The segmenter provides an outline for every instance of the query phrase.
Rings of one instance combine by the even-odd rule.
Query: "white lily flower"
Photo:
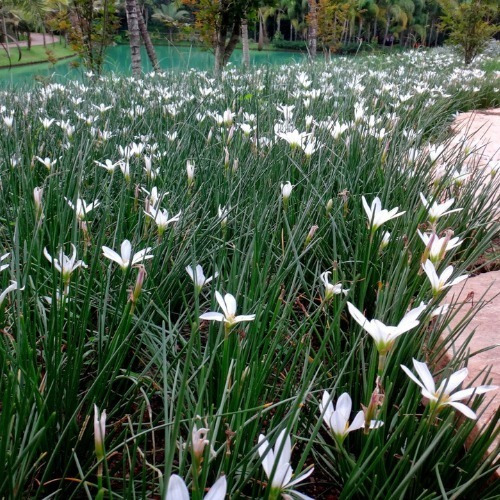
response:
[[[48,252],[46,248],[44,248],[44,254],[47,259],[53,264],[57,271],[61,273],[63,277],[65,283],[69,282],[70,277],[73,272],[80,267],[86,268],[88,266],[81,260],[77,260],[77,253],[75,245],[71,244],[72,249],[72,253],[71,257],[64,254],[62,249],[59,250],[59,254],[58,258],[53,258]]]
[[[292,487],[302,482],[310,476],[315,469],[312,467],[293,479],[293,470],[290,464],[292,448],[290,436],[286,434],[286,428],[280,432],[276,442],[274,448],[272,449],[265,435],[261,434],[258,441],[258,452],[260,457],[263,458],[262,465],[267,478],[271,480],[271,489],[280,492],[284,499],[292,498],[292,495],[304,499],[308,499],[312,498],[292,489]]]
[[[369,206],[364,196],[362,196],[362,200],[363,206],[368,218],[369,222],[371,226],[371,230],[374,231],[380,227],[384,223],[392,219],[402,216],[405,212],[398,212],[399,207],[395,207],[395,208],[389,211],[382,208],[380,199],[377,197],[373,200],[371,206]]]
[[[38,160],[40,162],[49,170],[56,164],[58,160],[56,159],[52,160],[48,157],[43,158],[36,156],[36,157]]]
[[[417,228],[417,233],[425,245],[429,252],[429,259],[435,264],[436,264],[443,259],[447,251],[459,246],[462,242],[458,237],[451,238],[446,236],[439,238],[435,233],[431,234],[426,233],[422,233]]]
[[[451,406],[458,410],[467,417],[475,420],[478,416],[467,406],[459,401],[470,398],[471,396],[483,394],[492,390],[498,389],[498,386],[490,385],[486,385],[460,390],[452,394],[455,390],[465,379],[468,375],[468,369],[464,368],[453,373],[449,377],[442,380],[437,389],[432,375],[426,363],[413,359],[413,364],[419,378],[417,378],[405,365],[400,366],[410,378],[414,382],[421,387],[422,396],[430,400],[431,411],[439,410],[446,406]]]
[[[202,428],[198,429],[196,425],[194,425],[191,435],[191,441],[192,451],[198,461],[200,461],[203,456],[205,446],[210,445],[209,441],[206,437],[210,429],[206,428]]]
[[[112,172],[117,168],[115,167],[119,167],[123,161],[121,160],[118,161],[114,163],[110,160],[106,159],[104,163],[94,160],[94,163],[111,173]]]
[[[185,267],[186,271],[192,280],[198,292],[200,292],[203,286],[211,282],[211,281],[219,276],[219,272],[215,272],[213,276],[206,278],[204,274],[202,266],[198,264],[194,269],[190,266]]]
[[[463,275],[458,277],[451,281],[449,281],[454,269],[451,265],[445,268],[445,270],[438,276],[434,263],[430,260],[426,260],[426,262],[422,266],[430,282],[433,294],[436,295],[443,290],[459,283],[463,281],[468,278],[468,275]]]
[[[120,254],[119,254],[107,246],[102,246],[103,256],[119,264],[124,272],[129,266],[133,266],[146,260],[154,258],[154,256],[148,253],[153,249],[150,246],[132,255],[132,246],[129,240],[125,239],[121,245]]]
[[[146,215],[150,217],[154,220],[158,228],[158,232],[161,236],[169,224],[179,221],[181,213],[181,210],[174,217],[169,217],[168,211],[165,209],[161,209],[150,206],[148,212],[145,212]]]
[[[323,420],[330,429],[336,438],[342,443],[350,432],[361,429],[365,427],[365,416],[362,410],[357,412],[352,422],[349,425],[349,419],[352,408],[352,400],[348,393],[341,394],[338,399],[336,409],[334,406],[330,394],[326,391],[323,392],[322,401],[319,405],[320,412],[323,416]],[[376,429],[383,425],[383,421],[371,420],[370,425],[370,429]]]
[[[76,207],[71,200],[65,197],[65,199],[70,207],[75,211],[77,219],[82,222],[86,217],[86,215],[99,206],[100,202],[97,200],[89,204],[84,200],[78,197],[76,201]]]
[[[46,130],[54,123],[55,119],[43,118],[44,119],[40,118],[39,119],[44,129],[46,129]]]
[[[431,205],[422,193],[420,193],[420,197],[422,202],[424,206],[428,211],[429,221],[432,223],[436,222],[439,218],[445,215],[452,213],[457,212],[462,210],[462,208],[448,210],[453,204],[455,200],[452,198],[443,203],[439,204],[435,201]]]
[[[296,128],[292,131],[288,131],[276,132],[276,135],[284,140],[290,144],[293,149],[298,147],[302,148],[305,144],[308,138],[312,134],[304,132],[299,132]]]
[[[223,322],[229,327],[241,322],[253,321],[256,316],[255,314],[247,315],[242,315],[236,316],[237,305],[235,297],[228,293],[223,297],[217,290],[215,293],[216,300],[224,313],[216,312],[208,312],[201,315],[199,319],[204,320]]]
[[[418,317],[427,306],[423,303],[408,312],[402,319],[397,326],[388,326],[376,319],[368,320],[352,303],[347,302],[348,309],[351,315],[356,322],[374,339],[376,347],[380,354],[386,354],[391,348],[396,338],[419,325]]]
[[[184,481],[180,476],[174,474],[170,476],[167,491],[163,500],[190,500],[189,492]],[[204,497],[204,500],[224,500],[227,488],[227,481],[225,476],[221,476],[210,489]]]
[[[320,278],[325,288],[325,300],[330,300],[334,295],[338,295],[343,293],[346,296],[350,289],[344,289],[341,283],[331,284],[329,281],[329,277],[332,271],[326,271],[320,274]]]

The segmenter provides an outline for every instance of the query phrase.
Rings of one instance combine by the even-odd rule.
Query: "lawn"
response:
[[[463,349],[443,368],[442,353],[464,329],[480,305],[475,299],[470,315],[452,331],[449,325],[461,305],[447,288],[463,280],[499,232],[495,217],[499,179],[492,166],[477,168],[471,148],[449,140],[449,125],[456,112],[499,104],[499,75],[479,69],[490,61],[488,54],[466,69],[449,49],[336,58],[330,63],[259,67],[247,72],[230,67],[219,80],[203,71],[146,75],[140,79],[106,75],[99,78],[2,92],[0,195],[1,293],[0,300],[0,496],[8,498],[202,498],[213,485],[210,498],[308,498],[374,499],[495,498],[499,484],[488,482],[498,462],[485,452],[496,437],[495,422],[465,447],[490,378],[487,368],[475,379],[464,370],[470,353]]]
[[[11,48],[11,58],[12,66],[44,62],[51,60],[52,58],[59,59],[74,55],[74,53],[69,47],[65,47],[59,43],[51,44],[48,43],[45,49],[43,45],[37,46],[32,46],[30,50],[25,47],[21,47],[21,58],[19,61],[19,52],[17,48]],[[4,49],[0,54],[0,68],[3,67],[9,66],[9,59]],[[51,52],[48,56],[47,50]]]

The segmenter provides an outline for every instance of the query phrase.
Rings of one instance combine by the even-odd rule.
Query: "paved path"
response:
[[[468,382],[478,377],[474,385],[483,384],[484,375],[478,375],[491,368],[490,375],[491,383],[500,386],[500,271],[491,271],[469,278],[466,282],[455,286],[448,292],[454,303],[465,303],[450,325],[451,329],[456,327],[473,306],[480,302],[483,306],[445,354],[448,359],[452,359],[455,352],[461,348],[469,335],[474,334],[467,348],[470,353],[486,350],[471,357],[468,363],[469,373]],[[455,134],[453,141],[464,141],[473,149],[478,149],[470,158],[470,166],[477,164],[480,168],[487,168],[495,163],[500,167],[500,108],[459,114],[451,127]],[[470,438],[472,440],[482,428],[491,421],[500,405],[500,389],[486,394],[478,413],[484,409]],[[500,441],[500,435],[488,450],[491,452],[497,452]],[[500,168],[496,175],[500,176]]]
[[[43,45],[43,34],[35,33],[31,33],[31,46]],[[59,42],[59,36],[51,35],[47,34],[45,38],[46,38],[46,44],[50,44],[54,43]],[[17,42],[20,47],[27,47],[27,41],[21,41]],[[18,46],[14,43],[9,43],[9,48],[15,48]]]

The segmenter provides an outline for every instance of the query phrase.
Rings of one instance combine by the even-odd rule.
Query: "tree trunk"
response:
[[[151,41],[151,39],[141,11],[138,9],[136,0],[132,0],[136,3],[136,8],[139,30],[146,49],[147,54],[151,62],[152,66],[155,71],[158,71],[160,68],[154,47]]]
[[[259,25],[258,46],[258,50],[261,51],[263,50],[264,40],[264,35],[263,16],[261,11],[260,8],[258,12],[259,21]]]
[[[248,28],[248,22],[246,17],[242,19],[241,24],[242,45],[243,51],[242,49],[243,55],[243,67],[248,68],[250,63],[249,52]]]
[[[290,19],[290,32],[289,37],[290,41],[293,41],[293,25]]]
[[[132,72],[134,76],[140,76],[142,69],[141,65],[140,42],[140,35],[138,19],[137,5],[135,0],[126,0],[126,8],[127,22],[129,34],[129,39],[131,54]]]
[[[378,29],[377,22],[377,17],[375,17],[374,24],[374,31],[373,36],[375,40],[375,42],[378,42],[377,35],[377,27]]]
[[[28,51],[31,50],[32,42],[31,37],[31,33],[29,29],[27,32],[27,49]]]
[[[309,30],[308,34],[309,48],[309,54],[311,58],[315,58],[317,51],[317,29],[318,25],[317,14],[317,4],[316,0],[308,0],[309,10]]]
[[[278,11],[277,16],[277,25],[276,34],[277,32],[280,36],[281,34],[281,13],[282,12]]]
[[[388,12],[386,20],[386,26],[384,35],[384,39],[383,42],[385,46],[385,44],[388,36],[390,25],[390,15]]]
[[[363,25],[363,21],[364,20],[360,19],[358,35],[358,43],[361,39]]]

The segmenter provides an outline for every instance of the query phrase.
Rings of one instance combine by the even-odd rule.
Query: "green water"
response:
[[[56,81],[63,82],[67,79],[79,78],[84,70],[83,67],[75,68],[74,63],[77,59],[73,58],[61,61],[54,65],[46,63],[26,66],[20,66],[9,69],[0,70],[0,86],[10,85],[17,86],[33,83],[37,77],[53,77]],[[212,70],[214,62],[213,54],[196,47],[155,46],[161,68],[167,70],[185,70],[191,68],[202,70]],[[113,46],[108,49],[104,70],[127,75],[131,74],[130,67],[130,55],[129,46]],[[268,64],[288,64],[302,60],[305,55],[298,53],[267,51],[250,51],[251,64],[255,65]],[[235,50],[229,62],[239,67],[242,57],[241,50]],[[142,54],[143,68],[145,72],[151,71],[152,68],[143,47]]]

